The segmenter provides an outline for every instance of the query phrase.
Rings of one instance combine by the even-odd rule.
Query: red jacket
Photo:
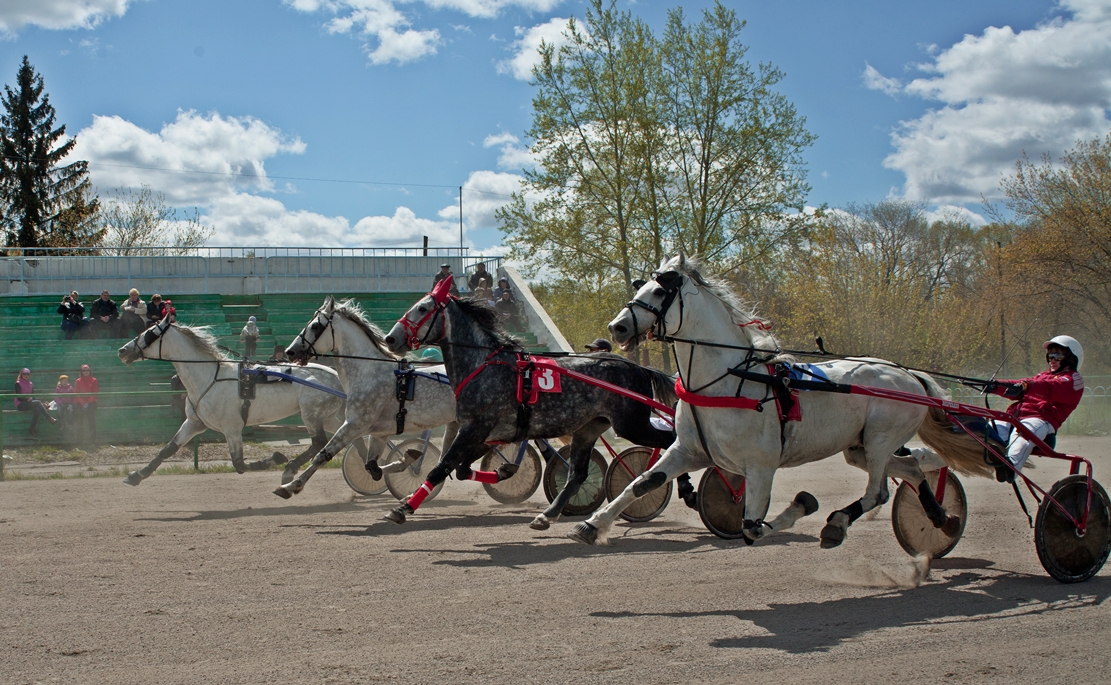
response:
[[[96,403],[97,399],[95,395],[98,391],[98,382],[96,378],[91,376],[90,377],[78,376],[74,384],[76,392],[85,395],[75,398],[76,403],[80,404],[91,403]]]
[[[1016,384],[1026,382],[1027,388],[1022,398],[1011,405],[1010,409],[1017,408],[1017,418],[1040,418],[1052,424],[1056,432],[1078,405],[1083,395],[1084,381],[1081,375],[1075,371],[1069,371],[1054,373],[1047,371],[1027,379],[1004,381],[998,381],[1003,384]],[[1002,397],[1007,387],[1003,385],[993,392]]]

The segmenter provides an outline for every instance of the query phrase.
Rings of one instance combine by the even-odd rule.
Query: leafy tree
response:
[[[53,247],[76,246],[91,236],[80,226],[87,226],[89,217],[96,213],[98,201],[92,195],[85,161],[63,162],[76,144],[76,138],[65,139],[65,125],[55,127],[55,111],[45,93],[42,76],[36,73],[25,55],[17,75],[15,91],[8,85],[0,98],[5,112],[0,117],[0,217],[8,247]]]
[[[144,185],[137,191],[116,191],[115,196],[100,212],[99,225],[104,237],[101,244],[103,251],[110,254],[130,256],[148,254],[162,250],[151,251],[142,248],[171,248],[171,252],[177,254],[188,254],[197,247],[202,247],[213,234],[215,229],[200,222],[198,209],[180,219],[176,212],[167,206],[163,194],[152,190],[149,186]]]

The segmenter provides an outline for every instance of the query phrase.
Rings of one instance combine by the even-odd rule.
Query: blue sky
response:
[[[391,245],[458,242],[458,186],[463,186],[464,241],[480,251],[493,252],[501,242],[492,214],[516,186],[526,154],[533,91],[525,75],[539,37],[556,40],[567,17],[585,14],[580,0],[6,0],[0,4],[0,80],[11,83],[24,53],[43,76],[60,121],[74,134],[102,197],[111,198],[114,189],[148,184],[181,208],[198,207],[205,221],[218,229],[212,245]],[[979,214],[981,194],[996,200],[999,179],[1022,153],[1058,155],[1078,139],[1104,135],[1111,129],[1111,0],[898,3],[805,1],[775,2],[728,2],[748,24],[743,36],[753,62],[772,62],[787,74],[781,86],[818,138],[807,154],[812,205],[876,201],[888,196],[909,197],[939,211],[956,207]],[[660,31],[670,2],[620,2]],[[681,3],[692,19],[710,2]]]

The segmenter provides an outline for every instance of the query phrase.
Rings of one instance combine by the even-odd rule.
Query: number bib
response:
[[[518,401],[532,405],[537,403],[539,393],[561,393],[561,369],[553,359],[541,357],[530,357],[533,367],[531,392],[525,397],[524,374],[529,362],[518,359],[519,374],[518,379]]]

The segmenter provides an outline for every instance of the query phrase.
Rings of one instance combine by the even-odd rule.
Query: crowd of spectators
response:
[[[153,295],[149,303],[144,303],[137,289],[132,288],[122,307],[112,299],[108,290],[102,291],[99,297],[88,308],[83,304],[77,291],[72,291],[64,296],[56,312],[62,316],[61,327],[66,341],[76,337],[89,338],[120,338],[133,337],[174,311],[171,303],[158,294]]]
[[[29,431],[32,436],[37,436],[37,425],[40,419],[45,419],[52,424],[62,422],[62,429],[66,435],[95,441],[97,397],[100,388],[89,364],[81,365],[79,376],[73,385],[69,381],[69,376],[65,374],[60,375],[54,390],[54,399],[47,404],[36,398],[30,368],[21,369],[14,386],[14,403],[16,411],[31,412],[32,416]],[[86,432],[79,433],[83,425]],[[51,415],[53,410],[58,416]]]

